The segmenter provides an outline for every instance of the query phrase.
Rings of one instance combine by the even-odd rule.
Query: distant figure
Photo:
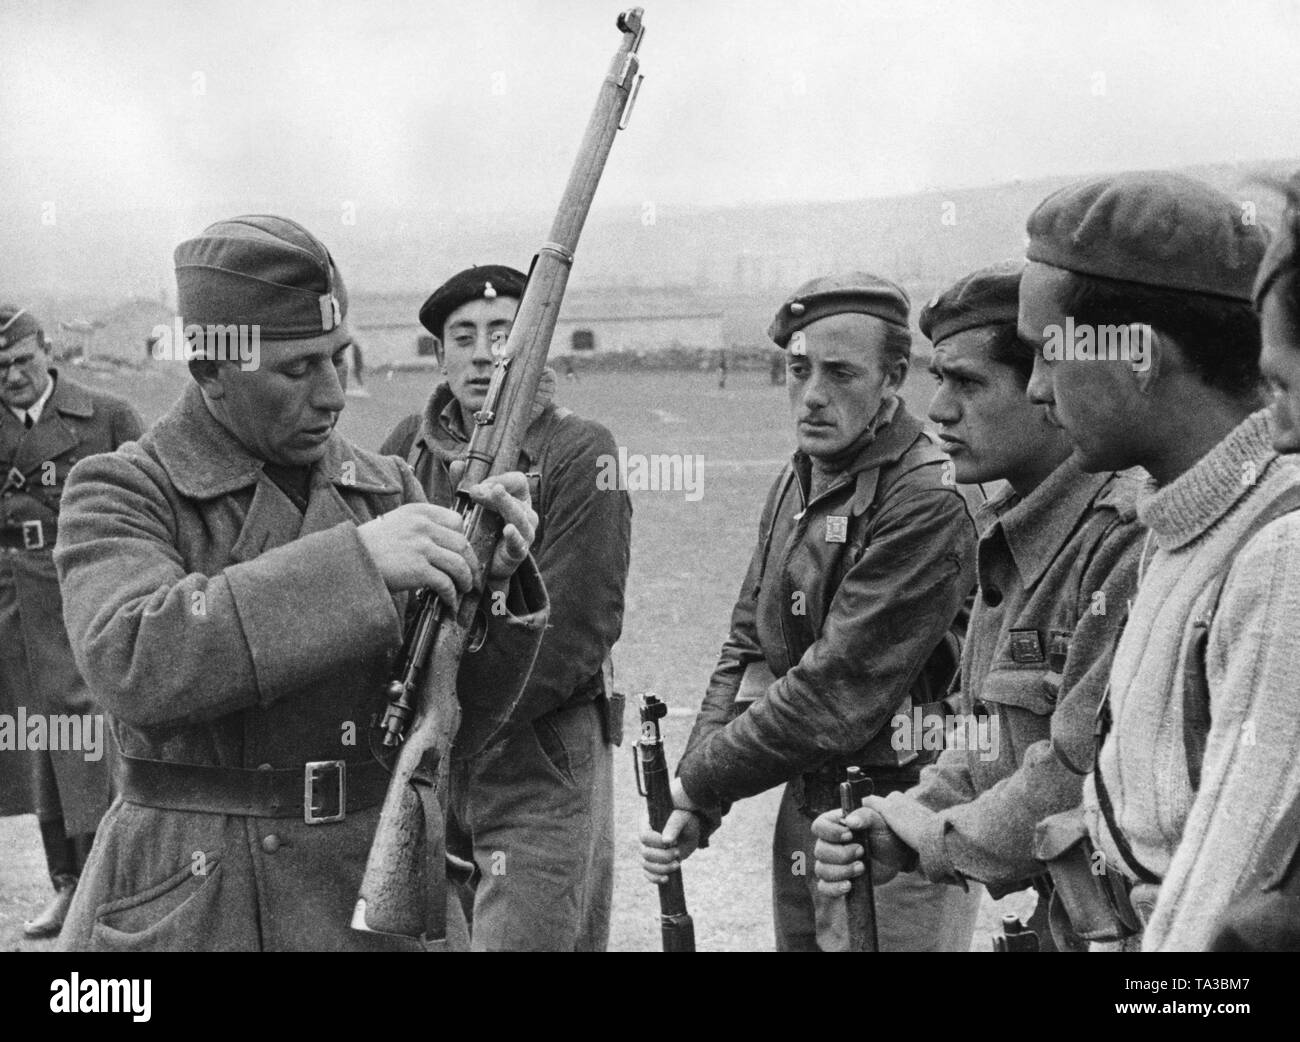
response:
[[[769,372],[770,380],[770,384],[774,386],[781,386],[785,384],[786,370],[786,360],[783,352],[778,351],[772,357]]]
[[[722,350],[719,354],[719,360],[717,369],[718,377],[718,385],[719,389],[725,389],[727,376],[727,360],[726,351]]]
[[[349,372],[348,386],[345,391],[346,396],[359,397],[370,397],[370,392],[364,387],[364,365],[361,344],[354,338],[348,356]]]
[[[571,382],[579,382],[579,378],[571,357],[564,357],[564,375],[565,379]]]
[[[355,377],[358,388],[364,387],[364,364],[362,350],[360,343],[355,338],[352,343],[352,362],[353,370],[352,375]]]

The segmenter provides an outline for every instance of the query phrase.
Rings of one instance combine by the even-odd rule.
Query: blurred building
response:
[[[715,351],[726,346],[723,333],[725,312],[710,299],[686,289],[617,288],[570,291],[563,302],[552,343],[551,358],[570,356],[580,358],[611,354],[646,354],[669,350]],[[366,367],[435,365],[431,338],[416,319],[424,294],[370,294],[358,292],[350,296],[349,323],[365,347]]]

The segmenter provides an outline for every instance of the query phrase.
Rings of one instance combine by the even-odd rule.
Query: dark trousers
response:
[[[469,922],[474,950],[604,951],[608,941],[613,884],[613,750],[606,740],[597,703],[568,704],[518,728],[471,763],[454,765],[447,831],[448,852],[478,868],[474,890],[460,889]]]
[[[93,845],[95,833],[91,832],[70,836],[66,833],[64,819],[60,817],[38,822],[48,868],[53,886],[57,890],[66,885],[75,883],[83,870]]]

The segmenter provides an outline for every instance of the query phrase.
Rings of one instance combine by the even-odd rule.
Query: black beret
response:
[[[1180,174],[1164,172],[1133,172],[1081,181],[1054,192],[1035,209],[1028,221],[1028,259],[1079,273],[1176,290],[1248,301],[1267,241],[1261,228],[1243,220],[1243,210],[1230,197],[1202,182]]]
[[[781,348],[786,348],[793,333],[822,318],[841,313],[864,313],[907,329],[910,302],[905,292],[891,281],[864,272],[849,272],[843,274],[816,278],[805,283],[781,306],[768,329],[768,336]]]
[[[1254,301],[1257,308],[1262,307],[1264,299],[1278,278],[1288,273],[1295,274],[1300,270],[1300,193],[1300,174],[1295,174],[1287,186],[1287,205],[1283,214],[1278,234],[1270,243],[1260,266],[1253,292]]]
[[[260,338],[273,340],[313,338],[336,328],[347,314],[347,293],[327,248],[301,225],[281,217],[249,214],[212,224],[197,237],[181,243],[174,253],[178,290],[178,310],[186,324],[214,325],[237,324],[258,326]]]
[[[521,271],[502,265],[484,265],[469,268],[456,274],[441,285],[424,303],[419,312],[419,321],[424,328],[441,339],[444,333],[445,322],[452,312],[467,302],[478,299],[492,299],[498,295],[521,300],[527,278]]]
[[[24,308],[13,306],[0,306],[0,349],[6,348],[28,337],[42,332],[42,328],[38,320]]]
[[[972,328],[994,325],[1017,325],[1018,315],[1019,285],[1024,268],[1024,261],[1014,260],[986,267],[965,276],[931,300],[920,313],[919,325],[922,332],[934,345],[955,334]]]

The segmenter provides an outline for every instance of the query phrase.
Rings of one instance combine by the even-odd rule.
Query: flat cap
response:
[[[932,299],[921,312],[919,323],[922,332],[934,345],[955,334],[972,328],[994,325],[1017,325],[1019,286],[1024,267],[1024,261],[1013,260],[983,268],[965,276]]]
[[[419,310],[419,320],[426,330],[441,339],[444,334],[444,325],[451,313],[464,304],[477,299],[492,299],[500,295],[521,300],[527,278],[521,271],[502,265],[472,266],[454,275],[433,292]]]
[[[1286,207],[1282,216],[1278,233],[1271,241],[1260,266],[1253,291],[1255,306],[1260,309],[1267,294],[1281,276],[1300,273],[1300,173],[1296,173],[1286,187]]]
[[[910,303],[906,293],[894,283],[878,276],[862,272],[849,272],[843,274],[819,277],[805,283],[781,306],[768,329],[768,336],[781,348],[786,348],[793,333],[820,319],[833,315],[847,313],[867,314],[907,329]]]
[[[8,305],[0,305],[0,349],[11,346],[26,338],[42,331],[41,323],[27,309]]]
[[[203,325],[228,324],[257,325],[262,339],[304,339],[319,336],[336,328],[347,314],[347,294],[341,277],[326,247],[300,224],[278,216],[247,215],[212,224],[197,237],[181,243],[174,252],[178,291],[178,309],[185,322]]]
[[[1028,259],[1080,273],[1147,285],[1250,302],[1256,273],[1266,245],[1265,233],[1255,224],[1244,221],[1242,208],[1225,194],[1196,179],[1170,172],[1132,172],[1080,181],[1054,192],[1035,209],[1028,221]]]

